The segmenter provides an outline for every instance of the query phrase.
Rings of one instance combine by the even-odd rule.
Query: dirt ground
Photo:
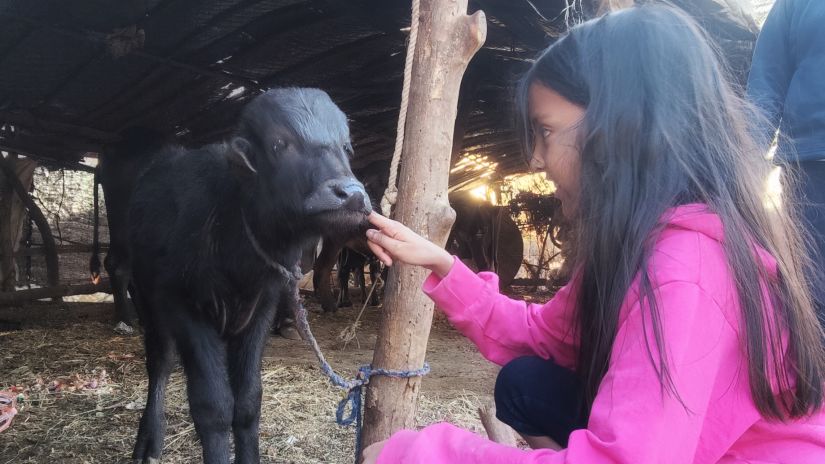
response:
[[[20,411],[11,427],[0,435],[0,463],[128,463],[147,388],[141,337],[114,334],[109,321],[114,308],[108,303],[37,303],[20,308],[0,308],[0,320],[18,330],[0,329],[0,389],[19,391]],[[339,427],[334,420],[334,409],[344,393],[330,385],[318,369],[315,357],[303,342],[272,336],[267,344],[263,366],[264,394],[261,427],[261,462],[276,463],[353,462],[354,429]],[[443,420],[483,433],[477,414],[478,405],[490,401],[497,368],[482,358],[474,346],[453,329],[441,315],[436,317],[430,337],[427,358],[433,370],[423,381],[417,416],[418,427]],[[354,321],[357,309],[346,309],[330,316],[311,312],[310,324],[327,358],[338,373],[350,378],[359,366],[371,361],[380,308],[367,308],[356,339],[345,346],[338,335]],[[166,399],[167,427],[163,463],[199,462],[201,452],[188,414],[183,373],[178,369],[172,376]],[[318,306],[312,300],[305,302],[310,312]]]

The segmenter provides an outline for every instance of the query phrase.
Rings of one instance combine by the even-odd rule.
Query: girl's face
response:
[[[531,170],[544,171],[547,179],[556,185],[556,197],[562,202],[562,211],[565,217],[572,218],[577,210],[580,187],[580,150],[577,143],[577,129],[585,114],[585,109],[569,101],[553,90],[539,83],[532,83],[529,89],[529,113],[534,141],[534,147],[530,163]]]

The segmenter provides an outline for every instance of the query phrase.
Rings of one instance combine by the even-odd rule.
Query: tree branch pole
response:
[[[467,16],[467,0],[421,0],[418,35],[415,52],[400,172],[396,219],[435,243],[444,246],[455,217],[447,197],[453,134],[460,85],[465,68],[486,39],[486,20],[482,11]],[[433,303],[419,290],[427,271],[416,267],[397,265],[390,269],[387,285],[385,303],[372,365],[377,368],[413,370],[423,366],[433,311]],[[387,438],[398,429],[413,427],[421,378],[400,379],[378,376],[371,380],[366,399],[363,438],[363,447]]]

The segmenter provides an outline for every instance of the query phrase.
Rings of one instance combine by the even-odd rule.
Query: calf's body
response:
[[[132,267],[139,318],[144,328],[149,384],[147,403],[140,424],[133,457],[139,463],[159,460],[163,441],[163,398],[176,351],[184,367],[191,415],[203,449],[204,463],[227,464],[230,458],[230,434],[235,438],[235,463],[259,463],[258,433],[262,390],[260,376],[262,351],[279,302],[295,287],[294,274],[303,246],[330,229],[353,231],[363,226],[370,206],[362,185],[353,177],[348,161],[350,142],[345,117],[324,92],[311,89],[279,89],[254,98],[244,111],[235,134],[227,143],[189,150],[173,146],[164,150],[137,183],[129,212]]]

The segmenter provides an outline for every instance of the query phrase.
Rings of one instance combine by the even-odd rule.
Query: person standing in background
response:
[[[825,271],[825,0],[777,0],[768,15],[756,44],[747,86],[747,97],[765,113],[767,126],[763,135],[771,140],[779,129],[777,158],[796,170],[799,178],[799,188],[803,203],[803,214],[814,245],[814,258],[820,271]],[[820,323],[825,324],[825,285],[816,281],[811,285]]]

